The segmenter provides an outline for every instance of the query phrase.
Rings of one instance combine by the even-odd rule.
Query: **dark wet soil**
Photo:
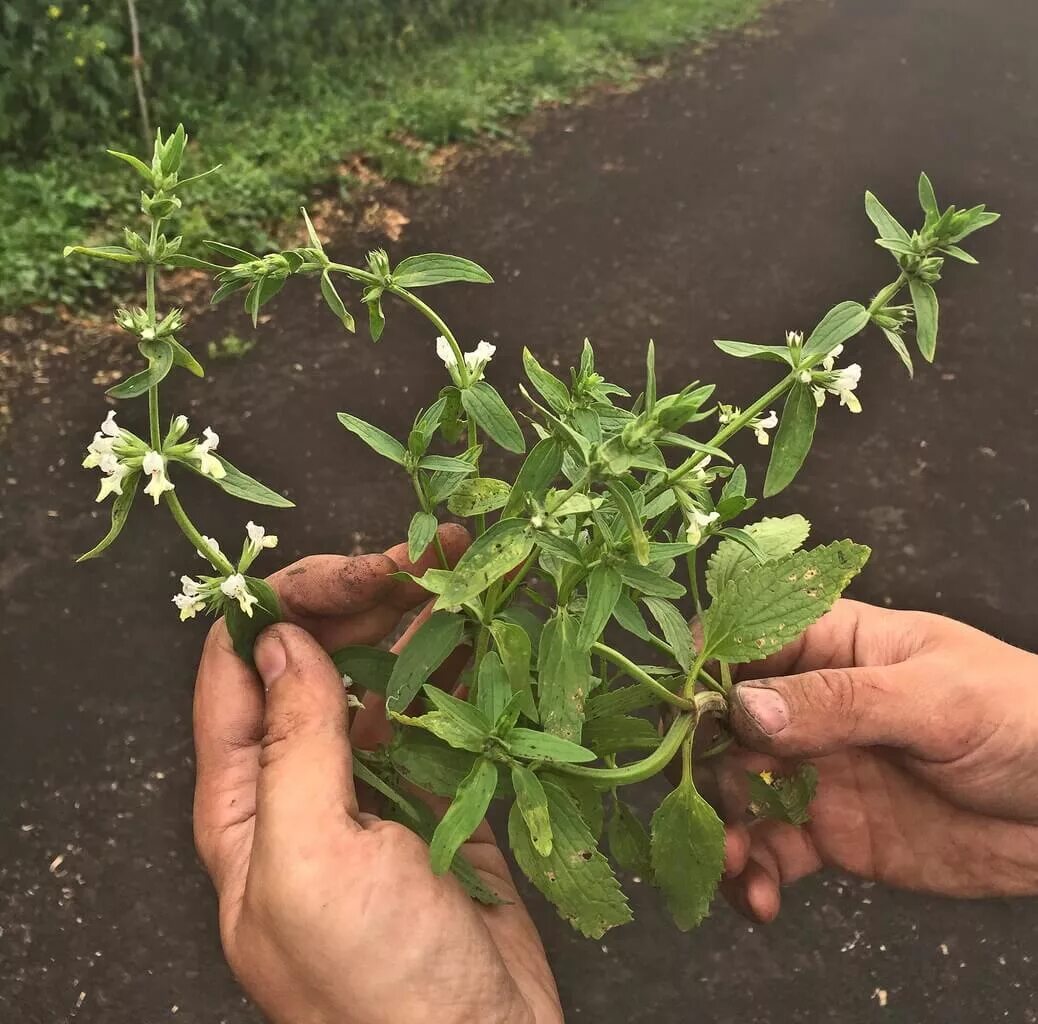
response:
[[[883,284],[889,269],[860,210],[866,186],[908,217],[918,169],[929,169],[943,198],[962,204],[987,201],[1006,217],[975,244],[983,266],[948,271],[939,360],[912,384],[878,338],[865,341],[862,417],[825,408],[822,439],[805,472],[778,505],[808,513],[820,538],[849,535],[876,548],[857,597],[956,615],[1022,646],[1035,647],[1038,600],[1038,404],[1034,321],[1038,306],[1038,8],[1029,0],[800,0],[777,9],[754,35],[731,41],[640,91],[545,115],[526,155],[502,154],[415,198],[401,251],[448,250],[472,256],[496,273],[496,288],[442,290],[435,298],[462,338],[498,343],[497,380],[512,376],[523,344],[566,363],[590,335],[610,376],[635,381],[648,336],[656,338],[665,383],[716,379],[733,402],[752,398],[770,371],[723,359],[709,343],[714,336],[776,341],[787,328],[808,328],[828,306]],[[28,1022],[239,1024],[255,1020],[221,961],[209,885],[197,867],[191,844],[191,683],[201,630],[177,624],[168,598],[191,559],[143,504],[111,557],[74,569],[69,560],[104,531],[80,453],[104,410],[89,367],[72,364],[49,400],[22,407],[3,454],[0,571],[4,681],[0,744],[0,1020]],[[1036,1022],[1035,902],[953,903],[824,877],[793,890],[778,925],[752,928],[722,906],[694,936],[674,933],[643,884],[631,883],[639,922],[597,944],[580,940],[535,901],[570,1019],[607,1022]],[[406,484],[364,453],[334,422],[343,407],[400,433],[409,410],[440,386],[431,333],[407,311],[394,310],[383,344],[342,337],[303,284],[283,292],[258,347],[240,363],[215,364],[205,385],[169,389],[219,429],[227,455],[295,496],[300,510],[264,517],[284,539],[278,555],[383,546],[401,536],[411,509]],[[213,533],[236,534],[244,510],[184,483],[183,497]],[[210,318],[199,333],[219,337],[229,323]]]

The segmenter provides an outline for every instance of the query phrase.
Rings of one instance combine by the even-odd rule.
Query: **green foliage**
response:
[[[771,772],[747,773],[750,796],[750,811],[758,818],[778,820],[792,825],[803,826],[810,820],[808,809],[818,786],[818,770],[811,764],[802,764],[789,776],[774,776]]]

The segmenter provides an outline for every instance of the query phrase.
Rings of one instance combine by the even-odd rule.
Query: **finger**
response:
[[[262,633],[254,651],[257,669],[267,691],[260,774],[257,789],[255,856],[312,849],[326,843],[336,831],[360,828],[356,820],[359,809],[353,781],[351,750],[347,734],[347,704],[341,678],[321,646],[301,628],[280,623]]]
[[[193,711],[196,758],[196,781],[194,805],[195,840],[199,855],[220,893],[236,885],[243,886],[252,831],[263,726],[263,691],[255,674],[235,653],[222,618],[210,629],[197,674]]]
[[[720,886],[722,893],[735,910],[755,923],[769,923],[777,917],[781,907],[781,887],[776,878],[765,865],[752,860],[741,875],[735,879],[723,880]]]
[[[961,751],[961,737],[970,720],[969,698],[953,680],[944,679],[941,686],[926,677],[925,665],[910,663],[889,667],[863,667],[843,669],[827,669],[739,684],[731,693],[731,725],[740,742],[751,749],[782,757],[817,757],[845,748],[880,745],[903,749],[919,757],[935,760],[949,759]]]
[[[725,851],[724,872],[725,878],[736,878],[745,870],[749,856],[751,844],[749,831],[744,825],[726,826],[725,833]]]
[[[356,556],[329,555],[309,556],[273,574],[268,580],[278,593],[286,616],[294,620],[359,614],[374,607],[394,585],[393,575],[397,565],[385,555],[375,554]]]
[[[427,569],[442,567],[435,545],[430,544],[415,563],[409,559],[407,543],[402,543],[387,550],[384,555],[392,561],[400,572],[404,572],[416,577],[421,577]],[[447,523],[441,525],[437,532],[448,566],[453,567],[470,544],[470,536],[467,530],[458,524]],[[402,611],[413,609],[429,599],[429,592],[416,583],[405,580],[396,580],[394,589],[389,599],[392,605]]]

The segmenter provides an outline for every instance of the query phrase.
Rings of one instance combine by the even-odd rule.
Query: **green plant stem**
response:
[[[698,554],[698,548],[689,553],[686,557],[689,580],[690,590],[693,599],[695,610],[697,616],[702,616],[703,612],[703,607],[698,578],[697,558]]]
[[[430,503],[418,476],[417,471],[411,475],[412,484],[422,512],[431,513]],[[442,569],[450,569],[438,531],[434,533],[433,544]]]
[[[705,651],[698,654],[694,663],[686,678],[684,690],[684,695],[686,699],[691,699],[693,695],[696,683],[700,677],[707,659]]]
[[[425,302],[407,290],[391,283],[386,290],[406,302],[425,316],[446,340],[454,353],[461,388],[468,387],[472,382],[471,377],[460,346],[452,332],[444,320]]]
[[[174,491],[166,491],[163,496],[171,513],[181,530],[197,551],[201,554],[224,575],[231,575],[235,572],[235,568],[225,556],[210,545],[194,525],[181,504]]]
[[[871,317],[889,303],[900,291],[908,281],[908,277],[903,271],[897,279],[877,294],[868,308],[868,312]]]
[[[520,566],[513,577],[504,588],[498,600],[498,607],[508,603],[515,591],[520,585],[535,561],[539,550],[535,547]]]
[[[152,448],[157,451],[161,449],[161,435],[158,385],[153,385],[148,391],[149,430]]]
[[[725,661],[720,662],[721,683],[725,693],[729,693],[733,685],[731,670],[729,663]]]
[[[663,700],[672,705],[686,711],[694,708],[694,701],[688,697],[683,697],[674,693],[621,653],[608,645],[597,642],[591,646],[591,651],[604,657],[631,678],[649,688]]]

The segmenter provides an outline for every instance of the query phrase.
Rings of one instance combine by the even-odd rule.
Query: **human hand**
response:
[[[893,885],[958,897],[1008,896],[1038,893],[1038,658],[956,621],[927,613],[891,611],[843,599],[798,641],[764,661],[743,666],[740,684],[733,689],[731,725],[740,746],[714,764],[719,801],[728,826],[727,878],[722,887],[730,902],[753,918],[771,921],[780,910],[780,887],[827,866]],[[820,776],[810,824],[801,829],[771,820],[745,824],[746,772],[791,770],[802,759],[812,759]]]
[[[218,892],[221,937],[228,961],[246,991],[276,1024],[469,1024],[547,1024],[563,1020],[556,989],[538,934],[521,901],[488,826],[485,822],[461,851],[490,888],[510,903],[487,908],[472,901],[453,877],[432,874],[427,845],[408,828],[362,811],[353,781],[346,697],[341,678],[322,647],[377,643],[396,627],[403,612],[429,597],[419,586],[390,577],[398,568],[420,575],[428,565],[410,565],[403,545],[382,555],[310,557],[272,576],[287,622],[264,631],[255,649],[256,673],[235,656],[222,621],[209,634],[197,679],[194,713],[198,771],[195,804],[196,844]],[[352,735],[373,744],[386,739],[388,726],[380,703],[370,694],[354,720]],[[468,539],[461,528],[443,527],[439,536],[453,562]]]

